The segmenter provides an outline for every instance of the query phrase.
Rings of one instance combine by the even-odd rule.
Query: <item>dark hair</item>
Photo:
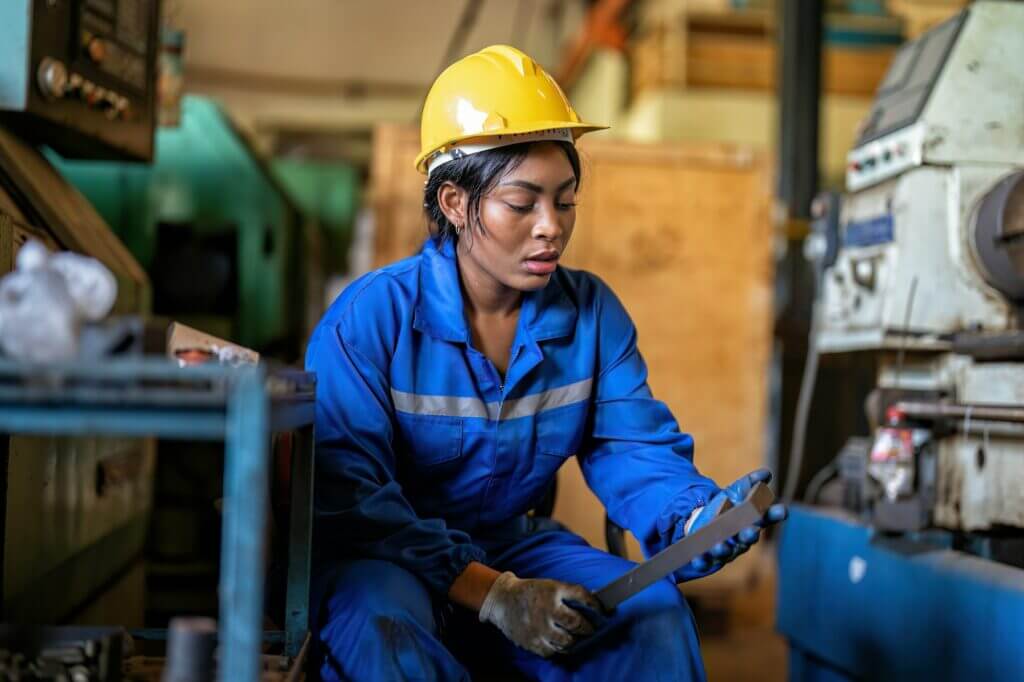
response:
[[[467,213],[470,217],[469,225],[484,230],[480,214],[480,204],[482,199],[506,174],[515,170],[528,154],[531,146],[540,142],[526,142],[497,148],[465,156],[446,163],[436,169],[425,183],[424,198],[424,207],[429,223],[430,234],[436,243],[440,244],[449,239],[458,240],[455,227],[447,218],[439,206],[438,191],[444,183],[450,182],[465,190],[468,195]],[[576,179],[577,190],[582,176],[579,155],[573,144],[562,141],[555,141],[567,156]]]

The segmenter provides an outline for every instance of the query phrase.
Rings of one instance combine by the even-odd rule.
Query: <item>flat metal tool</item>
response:
[[[622,602],[662,578],[681,568],[697,557],[711,550],[715,545],[728,539],[760,520],[775,500],[775,496],[766,484],[758,483],[742,503],[724,510],[707,525],[681,539],[596,592],[595,596],[609,612]]]

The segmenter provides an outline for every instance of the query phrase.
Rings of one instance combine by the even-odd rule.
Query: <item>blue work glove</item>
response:
[[[762,519],[754,525],[746,528],[728,540],[718,544],[710,551],[698,557],[676,573],[676,580],[680,582],[710,575],[746,551],[759,540],[761,529],[786,519],[788,512],[786,506],[778,502],[769,508]],[[709,501],[697,514],[687,530],[686,525],[688,519],[679,520],[674,531],[673,542],[707,525],[721,513],[724,505],[728,500],[734,506],[742,503],[756,484],[761,482],[768,483],[772,478],[772,473],[767,469],[760,469],[742,477],[713,496]]]

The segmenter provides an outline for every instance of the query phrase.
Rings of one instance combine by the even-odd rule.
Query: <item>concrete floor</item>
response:
[[[784,682],[787,678],[787,651],[785,641],[771,627],[758,626],[737,629],[722,637],[706,637],[702,639],[702,651],[709,682]]]
[[[774,551],[763,551],[748,559],[755,564],[744,589],[737,590],[734,584],[724,598],[725,622],[703,623],[700,607],[695,610],[701,635],[701,647],[709,682],[784,682],[787,678],[787,643],[774,629],[776,606],[776,589]],[[714,604],[714,591],[703,596]],[[694,597],[699,599],[701,590],[699,586]],[[711,586],[710,582],[697,581]]]
[[[775,633],[772,628],[759,625],[735,630],[724,636],[702,637],[701,645],[708,682],[785,682],[787,678],[787,653],[785,640]],[[512,671],[491,671],[486,675],[478,675],[473,678],[481,682],[524,682],[525,678]]]

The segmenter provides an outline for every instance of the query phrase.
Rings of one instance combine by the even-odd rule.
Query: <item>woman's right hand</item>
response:
[[[514,644],[545,658],[567,650],[577,642],[593,633],[595,627],[578,611],[566,604],[574,601],[598,614],[604,610],[591,592],[580,586],[549,579],[520,579],[510,572],[505,572],[498,577],[489,591],[479,612],[479,621],[493,623]]]

